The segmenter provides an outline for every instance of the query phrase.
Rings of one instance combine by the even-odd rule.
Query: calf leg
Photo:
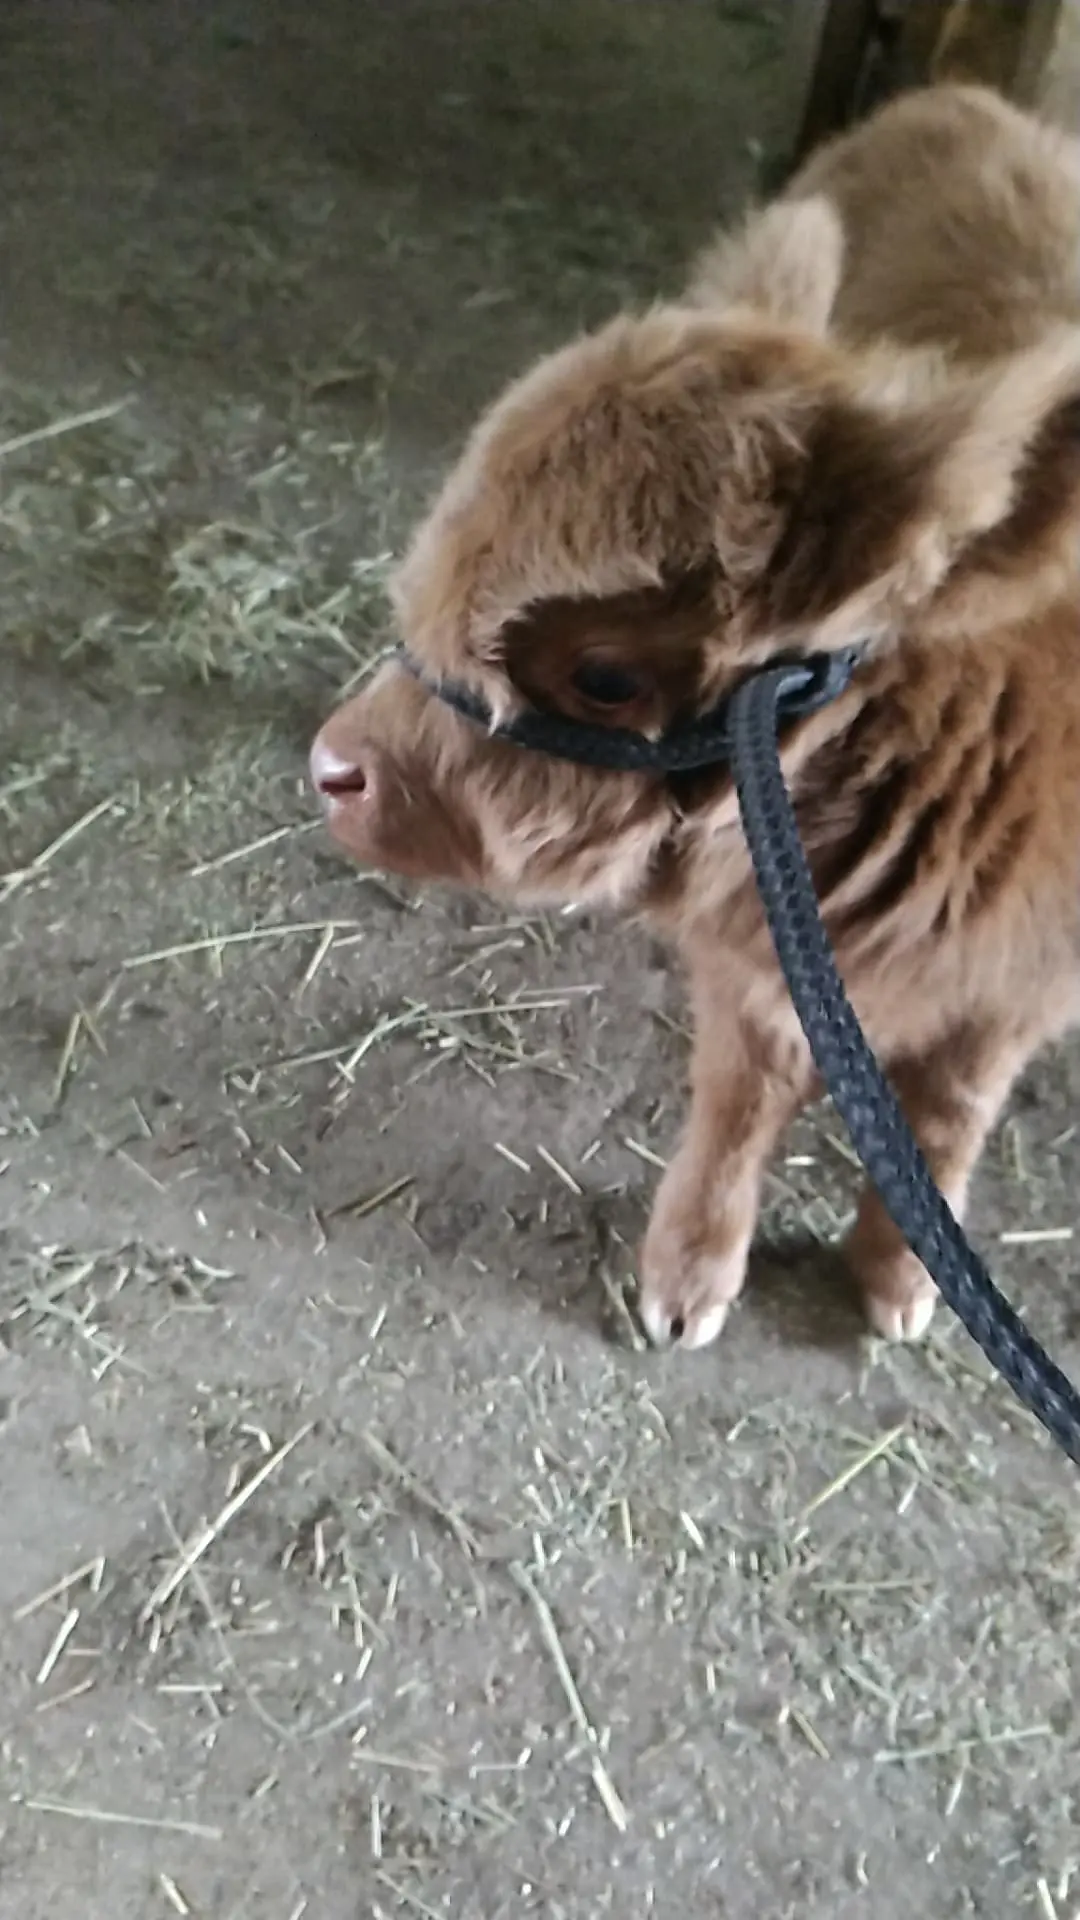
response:
[[[986,1138],[1033,1046],[987,1028],[955,1033],[922,1056],[894,1065],[889,1077],[933,1175],[957,1219],[963,1216],[970,1179]],[[899,1233],[875,1192],[868,1188],[846,1245],[845,1254],[863,1293],[868,1319],[876,1332],[891,1341],[920,1338],[930,1324],[938,1294],[930,1276]]]
[[[720,1016],[711,1004],[702,1009],[694,1061],[691,1108],[683,1141],[660,1184],[642,1252],[640,1310],[645,1330],[657,1345],[678,1338],[686,1348],[705,1346],[720,1332],[730,1307],[742,1289],[749,1249],[757,1218],[763,1169],[783,1128],[809,1095],[813,1078],[808,1054],[797,1030],[768,1031],[747,1020]]]

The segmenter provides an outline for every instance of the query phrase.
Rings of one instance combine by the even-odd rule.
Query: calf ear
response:
[[[1075,572],[1080,516],[1080,331],[1069,331],[917,405],[884,409],[860,398],[827,403],[806,434],[795,497],[766,573],[758,581],[754,623],[773,632],[814,629],[819,644],[843,644],[857,634],[887,631],[907,610],[941,602],[961,622],[963,604],[974,610],[973,588],[984,595],[982,619],[1007,619],[1035,607]],[[989,581],[998,599],[986,596]]]
[[[825,334],[839,287],[843,268],[844,238],[840,218],[832,203],[822,194],[810,198],[778,202],[751,216],[739,230],[720,236],[701,253],[692,271],[685,296],[689,304],[709,309],[743,307],[814,335]]]

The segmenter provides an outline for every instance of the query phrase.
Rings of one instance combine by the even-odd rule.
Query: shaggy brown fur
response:
[[[611,324],[536,365],[483,418],[403,563],[395,593],[402,634],[426,666],[468,682],[503,716],[525,703],[656,733],[674,716],[703,709],[750,666],[782,650],[864,644],[867,654],[846,696],[793,731],[784,760],[844,977],[945,1192],[958,1210],[983,1140],[1024,1061],[1080,1012],[1080,147],[977,89],[942,87],[906,97],[817,154],[780,200],[702,256],[683,300]],[[784,1124],[816,1091],[811,1065],[763,926],[729,778],[720,771],[682,780],[591,773],[489,738],[392,665],[327,721],[312,756],[334,835],[360,861],[530,902],[591,901],[644,916],[672,937],[690,973],[696,1032],[689,1127],[657,1197],[642,1257],[642,1312],[651,1336],[701,1344],[716,1333],[742,1285],[764,1165]],[[893,1338],[918,1334],[929,1322],[935,1290],[868,1194],[849,1245],[873,1326]]]

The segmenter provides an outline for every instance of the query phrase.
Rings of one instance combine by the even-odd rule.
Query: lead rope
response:
[[[996,1286],[948,1206],[863,1033],[840,978],[823,922],[780,762],[778,732],[784,668],[755,673],[733,693],[729,710],[729,751],[745,835],[774,947],[813,1059],[850,1134],[855,1151],[893,1221],[990,1363],[1073,1462],[1080,1465],[1080,1394],[1037,1341]]]

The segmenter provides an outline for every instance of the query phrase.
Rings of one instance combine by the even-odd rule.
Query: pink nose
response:
[[[372,804],[377,798],[381,782],[382,751],[367,740],[356,742],[351,753],[345,756],[329,743],[325,731],[317,736],[310,754],[310,778],[317,792],[327,800],[354,796]]]

